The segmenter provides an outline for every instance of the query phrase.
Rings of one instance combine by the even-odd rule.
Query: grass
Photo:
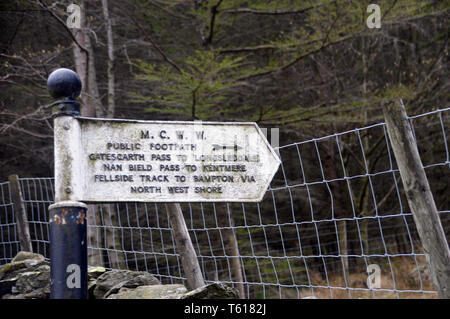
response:
[[[381,279],[380,288],[376,289],[369,289],[367,285],[367,279],[368,275],[365,271],[357,272],[352,272],[345,279],[341,270],[341,273],[328,274],[328,280],[318,271],[308,269],[308,282],[294,283],[302,287],[292,287],[292,280],[290,286],[287,280],[282,280],[282,274],[278,272],[278,278],[281,285],[274,284],[261,286],[262,285],[254,286],[250,298],[285,299],[312,298],[319,299],[431,299],[437,298],[430,276],[426,267],[426,262],[424,256],[417,256],[416,259],[409,257],[399,257],[389,260],[386,258],[380,260],[384,263],[379,263],[381,270]],[[300,272],[296,272],[296,277],[302,272],[305,277],[305,271],[303,268]]]
[[[317,299],[327,299],[331,298],[336,299],[374,299],[397,299],[438,298],[431,281],[431,278],[425,266],[426,262],[417,258],[418,264],[411,262],[411,258],[403,257],[393,262],[381,265],[381,281],[380,288],[371,290],[367,285],[368,273],[350,273],[346,281],[342,275],[329,278],[329,286],[318,273],[313,275],[319,284],[316,286],[324,286],[328,288],[303,289],[300,293],[300,297],[303,298],[314,295]]]

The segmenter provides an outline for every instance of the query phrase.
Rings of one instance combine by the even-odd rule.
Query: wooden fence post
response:
[[[418,232],[431,271],[433,283],[438,293],[439,298],[450,298],[450,252],[443,228],[439,217],[438,212],[425,172],[405,109],[401,100],[395,102],[386,104],[382,107],[389,137],[394,153],[406,195]]]
[[[180,205],[177,203],[165,203],[166,209],[169,215],[171,225],[174,232],[176,247],[180,255],[183,268],[187,281],[186,287],[189,291],[204,286],[205,284],[194,248],[186,226]]]
[[[25,206],[23,199],[21,188],[19,183],[19,179],[18,175],[11,175],[8,177],[10,184],[11,195],[14,206],[15,219],[17,224],[17,228],[18,232],[21,249],[23,251],[32,252],[31,236],[29,231],[28,222]]]

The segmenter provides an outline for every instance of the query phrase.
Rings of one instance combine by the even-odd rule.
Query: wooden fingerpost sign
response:
[[[181,202],[260,202],[280,164],[279,158],[256,123],[248,122],[156,121],[105,119],[87,118],[71,113],[71,108],[59,112],[54,121],[55,143],[55,201],[68,201],[72,203],[139,202],[165,202],[168,211],[187,280],[188,289],[194,289],[204,285],[197,258],[190,239],[179,204]],[[76,73],[66,69],[60,69],[53,72]],[[56,94],[66,97],[68,92]],[[63,85],[55,85],[60,89]]]

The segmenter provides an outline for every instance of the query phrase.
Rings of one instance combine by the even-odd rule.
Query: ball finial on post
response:
[[[56,116],[63,115],[80,116],[80,104],[74,100],[81,94],[82,83],[77,73],[67,68],[59,68],[50,74],[47,81],[47,87],[51,96],[54,98],[59,99],[64,98],[63,102],[58,102],[56,106],[53,110],[53,115]]]

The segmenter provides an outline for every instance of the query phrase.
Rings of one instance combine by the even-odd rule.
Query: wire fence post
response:
[[[33,251],[31,242],[31,238],[29,228],[27,215],[23,198],[21,188],[19,182],[19,176],[14,174],[8,177],[10,184],[11,195],[14,206],[15,217],[17,225],[18,232],[21,249],[23,251],[31,252]]]
[[[424,250],[427,261],[430,267],[433,283],[438,293],[439,298],[450,298],[450,252],[443,228],[439,217],[438,212],[422,163],[405,108],[401,100],[385,104],[383,110],[389,137],[394,153],[407,198]]]
[[[195,251],[187,229],[180,205],[177,203],[166,203],[165,206],[169,216],[171,225],[174,232],[176,246],[180,256],[182,264],[186,277],[187,283],[186,285],[188,290],[192,290],[204,286],[205,284]]]

